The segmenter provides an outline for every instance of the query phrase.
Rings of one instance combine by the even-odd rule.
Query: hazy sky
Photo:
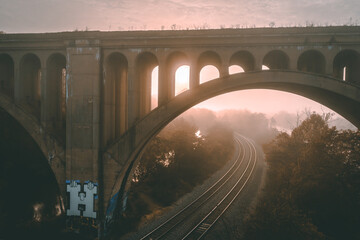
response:
[[[273,22],[277,27],[313,24],[318,25],[327,25],[360,24],[360,0],[354,0],[45,0],[0,0],[0,30],[8,33],[21,32],[49,32],[83,30],[100,30],[104,31],[133,30],[170,29],[175,23],[177,29],[184,29],[205,26],[209,28],[232,27],[266,27]],[[269,113],[283,110],[294,112],[305,109],[305,107],[320,111],[322,107],[318,104],[306,99],[290,94],[275,91],[253,90],[228,94],[201,104],[200,106],[218,110],[224,108],[246,108],[252,111]]]
[[[334,25],[354,23],[360,23],[360,0],[354,0],[222,0],[0,0],[0,31],[11,32],[45,32],[83,30],[87,28],[91,30],[107,30],[152,29],[160,29],[163,25],[166,30],[174,24],[183,28],[199,26],[206,24],[212,28],[239,26],[269,26],[269,22],[274,22],[276,26],[305,25],[306,22],[325,25],[329,24]]]

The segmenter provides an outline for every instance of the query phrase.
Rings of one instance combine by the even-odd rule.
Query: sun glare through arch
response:
[[[184,66],[180,66],[176,71],[175,76],[175,96],[185,91],[189,90],[190,78],[190,67],[187,65],[182,65]]]
[[[200,72],[200,84],[207,82],[214,79],[219,78],[220,74],[219,75],[219,71],[215,66],[211,65],[207,65],[203,67]]]
[[[157,66],[152,70],[151,79],[151,110],[152,110],[158,106],[158,73],[159,67]]]
[[[233,74],[245,72],[243,68],[241,66],[237,65],[232,65],[228,68],[229,74]]]

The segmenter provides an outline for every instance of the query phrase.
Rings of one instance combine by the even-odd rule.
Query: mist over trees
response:
[[[306,111],[300,114],[293,114],[286,112],[280,112],[272,116],[268,116],[262,113],[253,113],[247,110],[225,110],[217,113],[207,109],[192,108],[181,115],[165,127],[148,145],[135,171],[128,197],[127,209],[122,216],[122,225],[116,234],[125,234],[124,230],[134,230],[143,222],[154,218],[179,199],[223,166],[233,153],[233,141],[232,132],[235,131],[253,139],[264,146],[269,166],[269,176],[262,200],[254,214],[248,221],[250,226],[246,233],[247,239],[289,239],[289,236],[299,236],[290,239],[325,239],[328,235],[337,240],[339,232],[353,226],[347,221],[342,221],[346,216],[350,216],[350,220],[360,224],[359,217],[353,214],[352,209],[360,210],[359,205],[352,200],[359,201],[359,166],[360,134],[349,131],[339,131],[327,124],[333,115],[326,113],[319,115]],[[344,201],[345,208],[335,205]],[[353,231],[347,236],[357,236]],[[336,206],[336,212],[328,211]],[[340,230],[333,231],[336,225]],[[304,116],[309,118],[303,121]],[[333,215],[337,218],[333,221]]]
[[[305,109],[296,113],[290,113],[286,111],[281,111],[271,115],[260,113],[252,112],[248,110],[224,110],[219,112],[215,112],[208,109],[192,108],[181,115],[181,117],[197,126],[202,132],[206,132],[208,128],[215,124],[222,124],[254,140],[260,144],[263,144],[268,142],[275,138],[280,132],[285,132],[289,133],[294,129],[300,125],[302,121],[303,121],[315,112],[309,109]],[[319,114],[328,118],[327,122],[331,127],[335,126],[337,129],[346,130],[348,129],[353,130],[357,130],[357,128],[345,119],[339,117],[335,117],[333,113],[323,112]]]
[[[128,196],[127,207],[121,218],[122,225],[118,227],[115,234],[121,235],[128,231],[135,230],[141,222],[152,217],[157,213],[164,211],[165,208],[171,205],[185,194],[192,191],[195,186],[201,183],[208,178],[228,162],[233,155],[234,147],[233,134],[231,130],[223,125],[216,123],[207,129],[207,134],[200,133],[197,126],[181,117],[173,121],[155,137],[151,141],[146,148],[144,153],[138,165],[135,170]]]
[[[206,109],[201,109],[193,108],[184,113],[181,117],[197,125],[202,132],[207,132],[207,129],[216,123],[216,124],[226,126],[231,129],[252,139],[261,144],[268,142],[274,138],[279,132],[275,127],[271,125],[271,121],[265,114],[261,113],[254,113],[247,110],[225,110],[218,112],[214,112],[210,110]]]
[[[264,113],[253,113],[247,110],[225,110],[227,111],[222,111],[218,113],[219,118],[222,123],[231,128],[235,131],[240,133],[252,139],[261,144],[271,141],[279,133],[277,129],[271,125],[271,122]]]
[[[305,109],[296,113],[291,113],[284,111],[282,111],[278,112],[271,116],[272,126],[275,127],[281,131],[290,132],[294,129],[300,125],[300,123],[310,116],[312,114],[316,112],[309,110],[311,109]],[[344,118],[334,116],[334,114],[333,113],[325,112],[324,111],[320,114],[324,116],[328,115],[329,118],[327,122],[331,127],[335,127],[340,130],[346,130],[348,129],[353,130],[357,130],[357,128]]]
[[[269,168],[267,176],[267,182],[262,196],[253,214],[247,221],[247,229],[244,239],[360,239],[360,194],[360,131],[341,131],[329,126],[323,117],[317,114],[312,114],[289,134],[285,133],[280,134],[270,143],[263,146]]]

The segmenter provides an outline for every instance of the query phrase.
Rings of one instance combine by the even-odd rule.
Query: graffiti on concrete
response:
[[[66,212],[67,216],[80,216],[92,218],[96,218],[96,213],[94,210],[94,201],[97,197],[97,184],[90,181],[86,181],[82,186],[79,180],[73,180],[69,181],[66,181],[67,185],[67,191],[69,194],[69,208]]]

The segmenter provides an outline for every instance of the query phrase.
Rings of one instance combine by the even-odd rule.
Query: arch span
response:
[[[65,153],[64,146],[61,145],[56,138],[49,135],[41,125],[35,116],[32,115],[23,110],[20,106],[16,105],[9,97],[2,93],[0,93],[0,108],[10,115],[13,119],[19,123],[35,142],[43,155],[48,162],[54,174],[59,185],[62,196],[65,196]]]
[[[121,197],[127,186],[128,176],[131,176],[133,168],[140,157],[144,148],[149,141],[154,136],[171,121],[185,111],[195,105],[210,98],[226,93],[239,90],[252,89],[268,89],[279,90],[297,94],[316,101],[334,110],[343,116],[359,128],[360,126],[360,88],[356,86],[325,75],[293,71],[274,70],[234,74],[207,82],[195,88],[181,94],[151,112],[123,135],[121,139],[107,150],[107,157],[112,156],[118,156],[117,160],[122,167],[121,172],[117,178],[111,196],[115,195]],[[109,206],[110,209],[114,209],[114,206]]]
[[[0,169],[2,170],[0,174],[0,180],[1,184],[0,188],[1,196],[1,203],[2,209],[0,217],[0,221],[3,227],[2,236],[14,237],[19,233],[24,231],[39,232],[49,228],[54,229],[61,229],[64,222],[64,210],[63,201],[59,190],[59,185],[46,157],[44,157],[39,147],[31,136],[18,121],[13,118],[9,113],[0,107]]]

